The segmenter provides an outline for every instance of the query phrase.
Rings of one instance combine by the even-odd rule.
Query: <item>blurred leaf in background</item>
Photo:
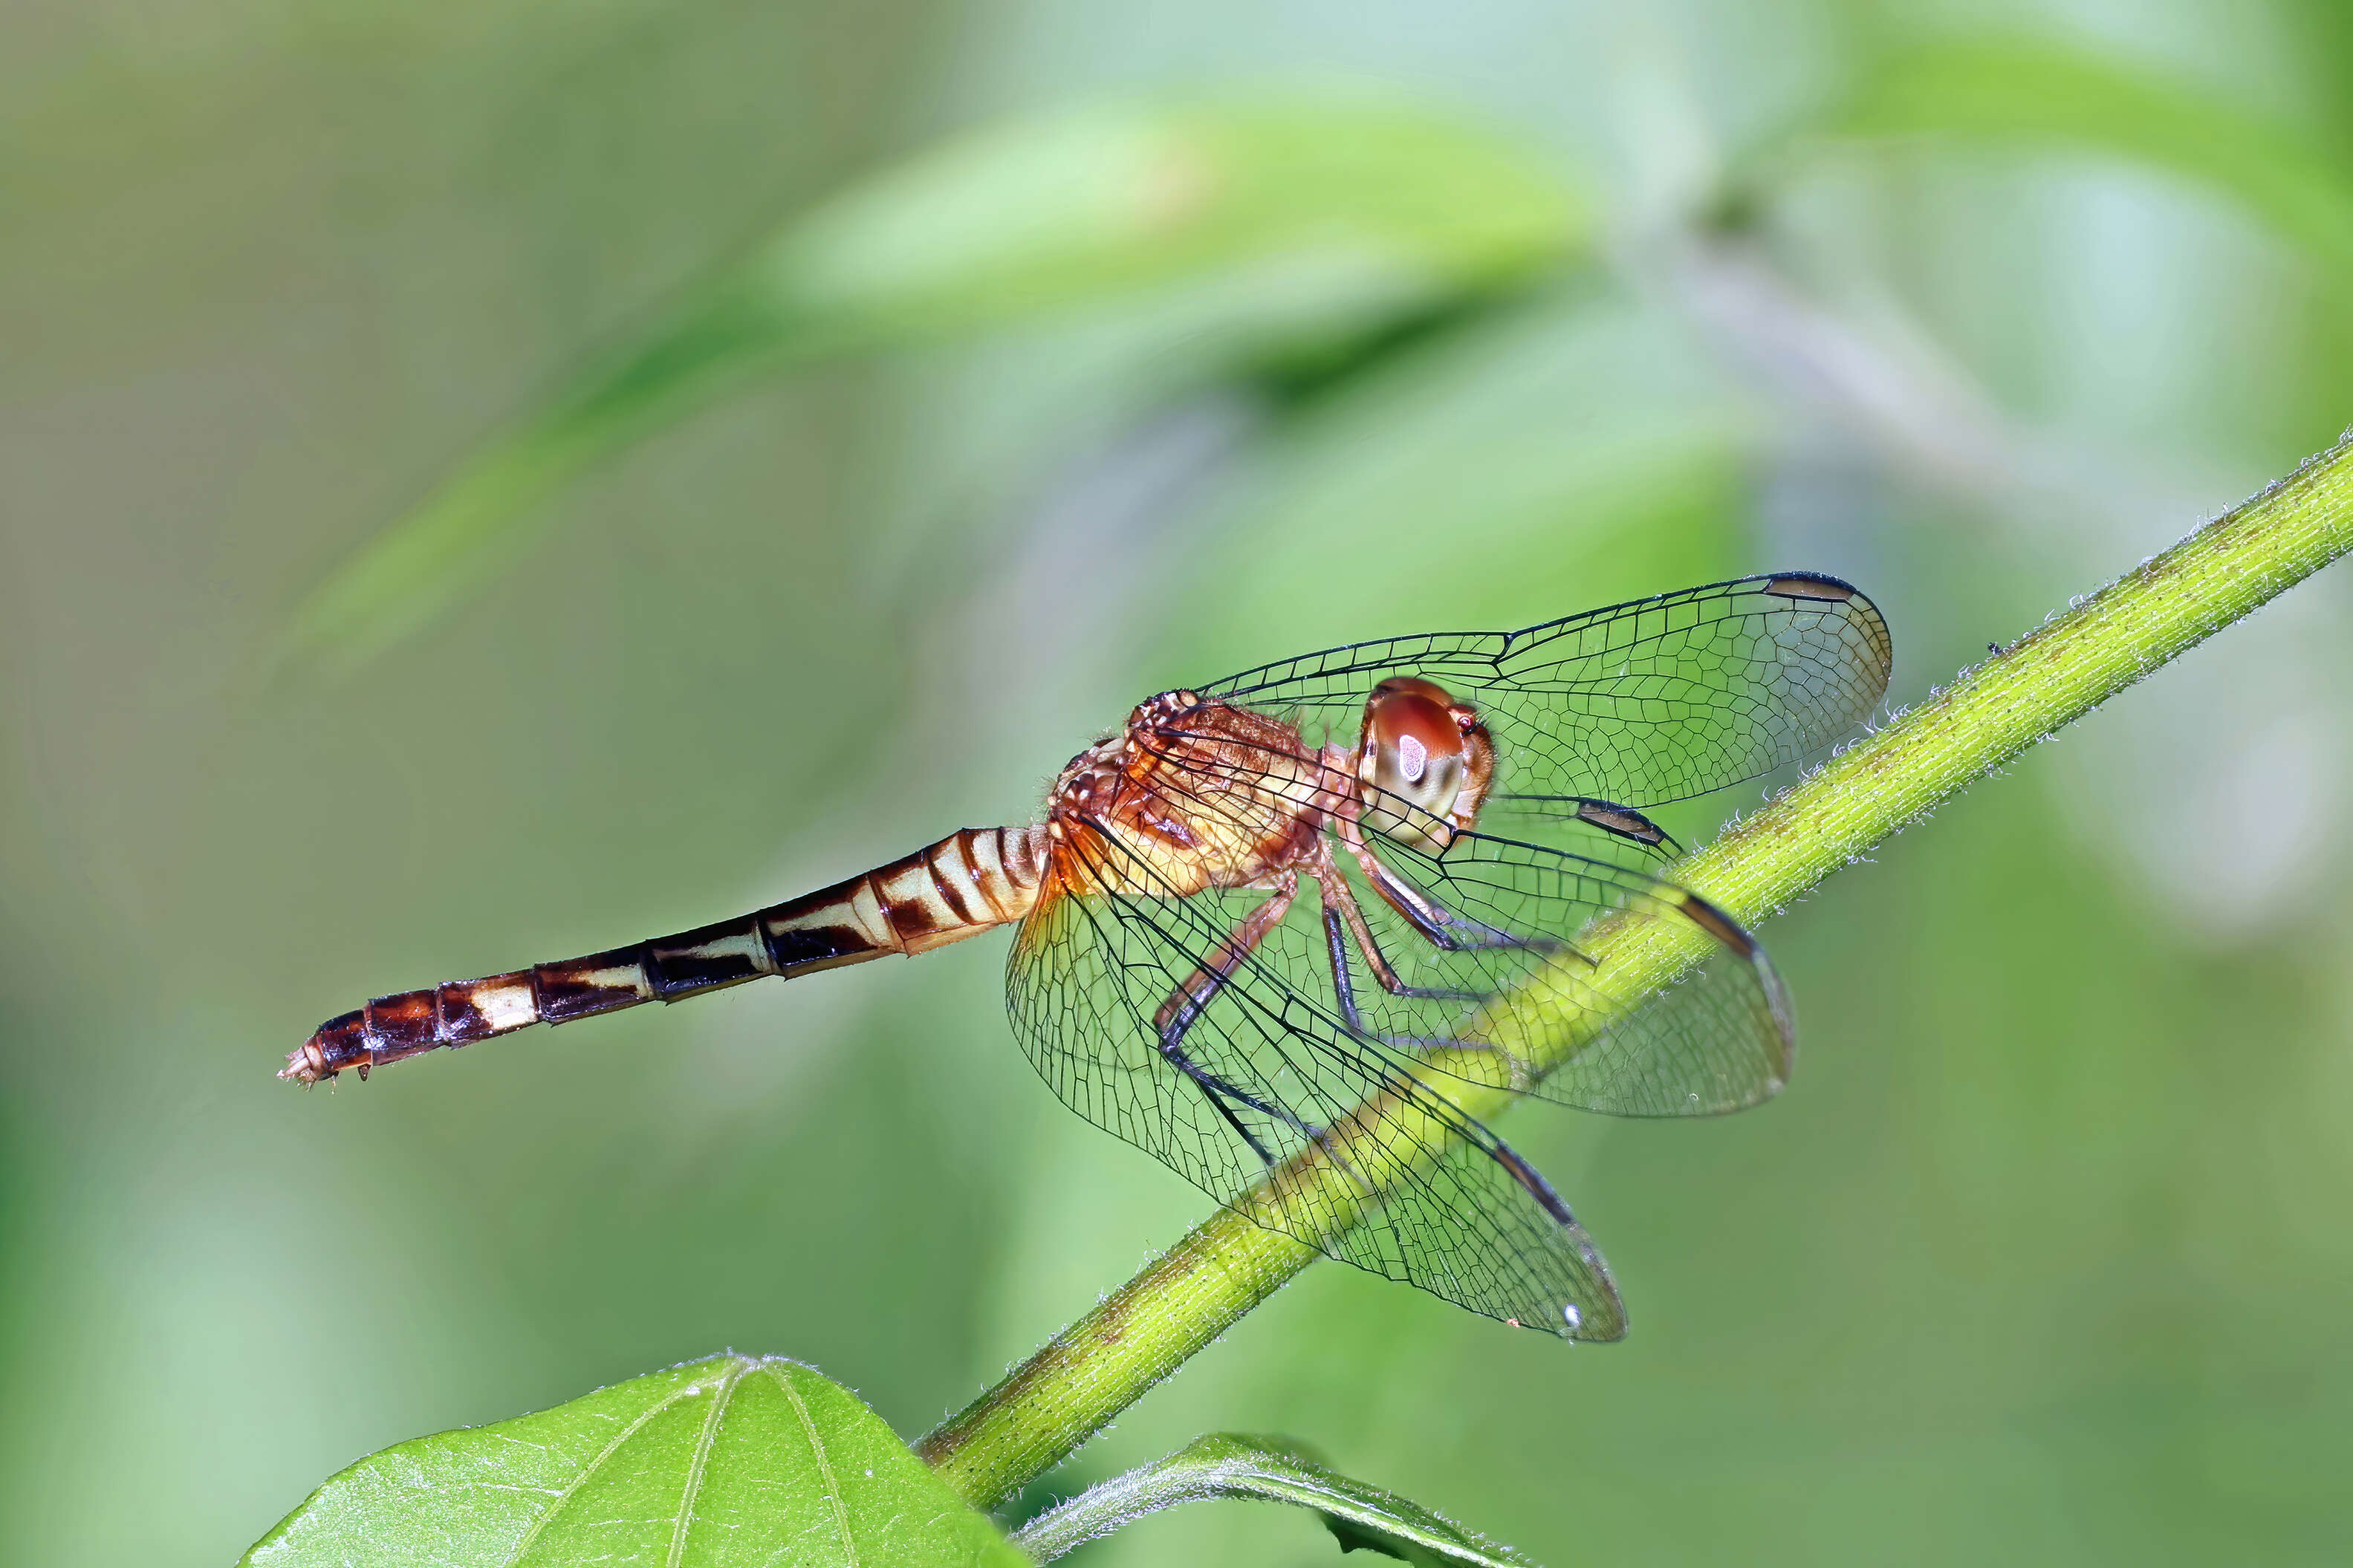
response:
[[[1239,353],[1262,361],[1347,339],[1493,292],[1508,292],[1577,257],[1590,238],[1581,202],[1508,144],[1431,114],[1396,107],[1275,100],[1169,109],[1116,106],[1033,120],[959,139],[840,193],[759,247],[748,260],[692,294],[665,321],[488,447],[315,593],[296,617],[292,656],[347,669],[392,644],[460,595],[485,591],[534,536],[525,528],[536,505],[584,466],[670,423],[749,371],[786,360],[923,342],[1153,289],[1216,289]]]
[[[2262,112],[2250,112],[2178,72],[2152,69],[2024,38],[1989,41],[1969,38],[1897,52],[1865,73],[1853,94],[1808,128],[1824,142],[1979,144],[2033,158],[2075,150],[2123,158],[2211,188],[2239,203],[2332,270],[2353,265],[2353,171],[2291,126]]]
[[[1283,1438],[1219,1432],[1200,1437],[1177,1452],[1095,1488],[1029,1521],[1014,1535],[1014,1543],[1041,1562],[1056,1561],[1078,1546],[1101,1538],[1152,1512],[1202,1500],[1259,1500],[1314,1510],[1344,1552],[1362,1551],[1429,1568],[1532,1568],[1527,1560],[1387,1490],[1335,1474],[1302,1446]]]

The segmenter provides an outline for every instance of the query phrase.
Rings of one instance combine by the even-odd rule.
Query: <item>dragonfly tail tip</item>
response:
[[[336,1076],[327,1068],[325,1057],[314,1037],[305,1042],[302,1047],[288,1054],[287,1064],[276,1076],[281,1080],[297,1081],[308,1087]]]

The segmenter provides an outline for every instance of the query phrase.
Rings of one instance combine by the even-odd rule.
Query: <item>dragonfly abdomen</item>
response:
[[[771,974],[787,978],[889,954],[923,952],[1019,919],[1035,904],[1044,864],[1042,827],[965,829],[913,854],[824,889],[731,921],[530,969],[381,997],[323,1024],[290,1059],[282,1077],[315,1083],[352,1068],[364,1077],[373,1068],[433,1049],[461,1046],[542,1023],[564,1023],[656,1001],[671,1002]]]

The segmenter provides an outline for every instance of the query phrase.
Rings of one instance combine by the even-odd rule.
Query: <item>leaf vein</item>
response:
[[[809,1442],[814,1458],[825,1483],[827,1499],[831,1505],[843,1542],[847,1568],[859,1568],[860,1560],[839,1482],[826,1453],[824,1444],[801,1394],[789,1377],[771,1371],[778,1386],[791,1404]]]
[[[673,1538],[666,1559],[667,1568],[679,1568],[684,1560],[684,1553],[704,1472],[723,1417],[733,1393],[744,1374],[744,1365],[739,1360],[723,1378],[715,1391],[687,1471],[673,1530]]]
[[[613,1454],[651,1419],[674,1405],[703,1392],[704,1386],[699,1380],[651,1405],[622,1428],[555,1496],[549,1507],[538,1516],[501,1563],[501,1568],[513,1568],[523,1557],[549,1523]]]

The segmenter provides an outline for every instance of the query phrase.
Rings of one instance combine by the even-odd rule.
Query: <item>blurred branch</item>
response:
[[[1747,244],[1702,240],[1679,245],[1666,259],[1685,304],[1737,355],[1788,391],[1831,410],[1863,439],[1904,466],[1955,490],[2007,501],[2016,475],[2029,466],[2017,433],[1974,385],[1913,344],[1889,345],[1802,295]]]
[[[2054,618],[1824,766],[1674,869],[1671,876],[1747,921],[1762,919],[1968,786],[2353,547],[2353,434],[2326,455]],[[1253,1220],[1282,1189],[1309,1186],[1314,1200],[1289,1212],[1335,1214],[1334,1236],[1371,1201],[1344,1167],[1351,1134],[1290,1159],[918,1444],[918,1450],[964,1498],[987,1506],[1042,1474],[1316,1258],[1316,1247]],[[1615,916],[1581,938],[1580,984],[1631,1003],[1670,982],[1702,953],[1709,940],[1694,923]],[[1408,1136],[1431,1134],[1428,1113],[1375,1101],[1348,1120]],[[1509,1090],[1462,1085],[1447,1095],[1468,1116],[1490,1120],[1514,1100]],[[1590,1028],[1530,1051],[1540,1071],[1566,1062],[1590,1036]]]
[[[1898,470],[2003,515],[2058,507],[2126,520],[2179,506],[2181,499],[2140,473],[2055,447],[2009,419],[1979,385],[1899,319],[1882,312],[1865,326],[1806,297],[1751,244],[1729,238],[1685,238],[1670,247],[1661,259],[1681,305],[1711,331],[1728,354],[1770,382],[1777,404],[1793,397],[1812,405]]]
[[[1894,309],[1860,321],[1806,298],[1745,238],[1797,183],[1832,161],[1937,150],[2036,157],[2094,155],[2136,166],[2229,203],[2318,265],[2317,282],[2340,303],[2353,250],[2353,170],[2294,123],[2239,106],[2191,79],[2029,37],[1938,41],[1876,59],[1846,95],[1746,153],[1718,176],[1700,237],[1677,234],[1656,259],[1685,306],[1749,365],[1810,399],[1903,470],[2006,514],[2062,509],[2133,520],[2181,504],[2172,487],[2123,463],[2106,463],[2037,437],[2004,416],[1982,389]]]

